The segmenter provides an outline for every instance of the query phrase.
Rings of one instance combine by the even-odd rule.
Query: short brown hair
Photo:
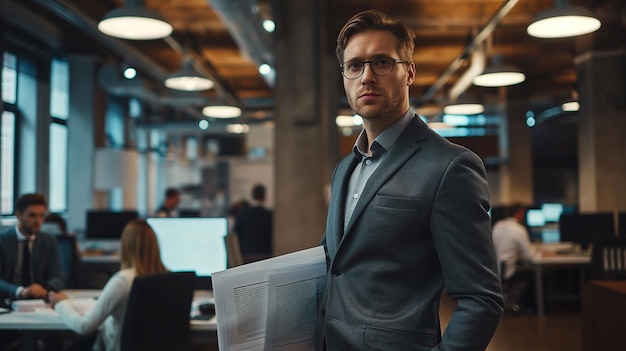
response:
[[[377,10],[367,10],[359,13],[349,19],[341,30],[337,39],[336,55],[340,65],[343,61],[343,55],[349,38],[355,34],[368,30],[372,30],[389,31],[397,38],[398,44],[397,48],[401,57],[399,59],[404,61],[413,62],[412,57],[415,45],[414,40],[416,36],[414,32],[405,24],[394,20],[387,15]]]
[[[45,198],[42,194],[34,193],[29,194],[24,194],[18,198],[15,204],[15,211],[21,213],[25,211],[27,207],[34,205],[42,205],[47,208],[47,204]]]
[[[155,273],[166,272],[167,270],[163,264],[160,255],[160,250],[156,236],[150,225],[145,220],[137,219],[128,223],[123,230],[121,240],[121,268],[135,268],[137,276]]]

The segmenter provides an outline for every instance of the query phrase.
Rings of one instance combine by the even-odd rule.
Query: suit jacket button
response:
[[[341,273],[336,272],[332,272],[332,276],[335,277],[337,277],[341,275]]]

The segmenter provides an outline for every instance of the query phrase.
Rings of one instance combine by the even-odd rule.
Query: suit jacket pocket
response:
[[[414,198],[398,197],[391,196],[377,195],[373,201],[373,205],[377,207],[389,208],[402,210],[417,211],[421,208],[423,202],[419,199]]]
[[[364,342],[366,346],[373,350],[399,351],[420,350],[431,350],[438,342],[437,336],[424,334],[416,334],[399,331],[369,326],[365,329]]]

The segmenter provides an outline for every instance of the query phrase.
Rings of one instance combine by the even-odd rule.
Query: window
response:
[[[17,99],[17,71],[16,69],[17,65],[17,61],[16,56],[5,51],[3,60],[2,79],[2,99],[5,103],[10,104],[15,104]]]
[[[51,67],[50,115],[52,116],[49,133],[49,190],[48,203],[49,211],[54,212],[64,212],[67,208],[67,170],[68,138],[67,121],[69,117],[69,67],[67,62],[62,60],[52,60]]]
[[[5,52],[3,55],[2,80],[2,99],[4,102],[4,110],[2,113],[0,125],[0,194],[0,215],[12,215],[14,211],[15,183],[16,133],[16,119],[17,83],[17,59],[15,55]]]
[[[0,169],[1,173],[0,184],[0,210],[2,215],[11,215],[13,211],[14,192],[15,186],[14,182],[15,162],[15,114],[10,111],[3,111],[2,113],[0,129],[1,133],[0,150]]]
[[[51,82],[50,111],[51,116],[63,120],[67,120],[69,116],[69,66],[67,62],[62,60],[58,60],[54,59],[51,64]]]

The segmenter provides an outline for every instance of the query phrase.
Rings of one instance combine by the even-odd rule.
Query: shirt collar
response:
[[[18,241],[22,241],[26,240],[28,241],[32,241],[35,239],[36,235],[37,234],[33,234],[29,236],[24,235],[19,229],[19,226],[16,225],[15,229],[16,233],[16,238],[17,236]]]
[[[371,149],[373,155],[375,155],[379,149],[385,151],[389,150],[414,117],[415,113],[412,108],[409,108],[405,114],[385,130],[373,141]],[[368,141],[367,136],[364,129],[362,129],[354,145],[353,150],[356,156],[360,158],[367,155],[363,150],[366,150]]]

